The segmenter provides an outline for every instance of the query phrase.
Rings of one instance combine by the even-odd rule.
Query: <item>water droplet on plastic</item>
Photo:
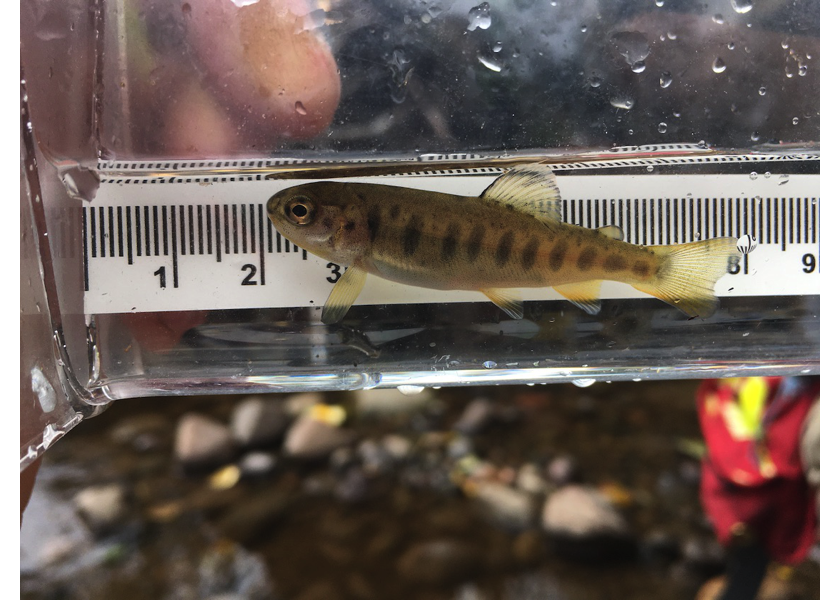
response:
[[[391,75],[389,86],[392,101],[398,105],[405,101],[408,91],[408,86],[413,70],[413,66],[410,66],[411,62],[402,48],[396,48],[387,58],[387,62]]]
[[[497,61],[490,57],[482,56],[484,55],[479,54],[478,57],[479,62],[488,69],[494,72],[500,72],[502,69],[502,65]]]
[[[649,172],[649,173],[654,171],[654,167],[651,165],[649,165],[646,167],[646,171]]]
[[[581,32],[583,33],[587,32],[588,26],[584,24],[585,25],[581,25]]]
[[[503,47],[502,42],[498,41],[494,44],[493,49],[493,53],[497,53],[501,51]]]
[[[750,137],[751,141],[755,142],[759,141],[760,137],[758,133],[759,132],[753,132]]]
[[[787,40],[783,40],[781,43],[781,47],[784,49],[789,49],[789,43]]]
[[[799,119],[798,117],[794,117],[792,120],[792,124],[794,125],[798,125],[799,123]]]
[[[443,9],[437,4],[432,4],[434,5],[429,6],[427,10],[428,13],[433,19],[438,17],[442,13]]]
[[[763,86],[759,88],[758,92],[760,96],[762,96],[766,95],[767,91],[766,87]]]
[[[665,3],[664,0],[655,0],[655,5],[660,8],[663,7]]]
[[[667,132],[667,124],[663,122],[660,122],[658,126],[658,133],[663,134]]]
[[[726,66],[724,61],[718,56],[713,63],[712,67],[713,73],[720,74],[726,70]]]
[[[302,115],[306,115],[307,111],[305,107],[302,102],[296,100],[295,105],[295,110],[298,114]]]
[[[57,395],[52,385],[40,369],[37,366],[32,368],[30,373],[31,379],[31,387],[32,391],[37,397],[42,410],[46,413],[52,412],[57,407]]]
[[[673,41],[677,39],[677,35],[676,34],[672,32],[669,32],[666,34],[668,39]]]
[[[790,179],[789,180],[789,175],[785,174],[781,175],[780,174],[778,186],[779,185],[784,185],[788,183]]]
[[[610,103],[613,107],[621,109],[628,110],[632,108],[635,102],[634,99],[624,95],[618,95],[610,98]]]
[[[409,385],[401,385],[397,386],[397,390],[404,395],[409,396],[416,395],[424,391],[425,388],[423,386]]]
[[[631,66],[631,70],[635,73],[640,73],[644,71],[646,67],[644,61],[638,61]]]
[[[100,185],[99,175],[94,171],[80,166],[68,168],[61,172],[61,180],[69,196],[76,200],[92,201],[95,197]]]
[[[49,41],[65,38],[71,30],[69,20],[68,7],[62,2],[56,2],[54,3],[49,3],[45,11],[36,24],[35,33],[36,37],[43,41]]]
[[[633,378],[632,381],[635,382],[641,382],[642,380],[642,378]]]
[[[740,14],[744,14],[752,10],[753,6],[753,0],[731,0],[731,4],[736,13]]]
[[[479,28],[486,30],[492,25],[492,19],[490,13],[490,7],[489,3],[485,2],[472,8],[468,14],[470,21],[467,27],[467,31],[473,31]]]
[[[425,24],[429,24],[432,20],[432,16],[427,13],[423,13],[420,18],[421,22]]]
[[[496,368],[497,364],[496,362],[490,360],[483,362],[483,367],[486,369],[492,369]]]
[[[588,80],[589,85],[593,88],[597,88],[601,86],[603,82],[603,80],[600,76],[596,74],[592,74]]]
[[[635,72],[640,72],[644,70],[644,66],[643,62],[650,54],[651,50],[644,35],[638,32],[632,31],[623,31],[614,34],[612,37],[613,44],[617,51],[625,60],[627,64],[631,66]],[[640,62],[641,64],[641,71],[636,71]]]
[[[757,172],[752,172],[748,175],[751,180],[755,180],[759,177],[758,176]]]
[[[660,75],[660,87],[664,89],[670,86],[673,80],[669,71],[663,71]]]
[[[717,24],[722,24],[726,21],[724,21],[724,17],[720,14],[718,13],[713,16],[713,21]]]
[[[798,72],[799,76],[803,76],[803,77],[807,75],[807,65],[800,65],[799,68]]]
[[[734,42],[730,42],[727,44],[727,48],[730,50],[734,50],[735,48],[735,44]]]
[[[587,378],[580,379],[575,379],[571,382],[576,386],[581,388],[585,388],[590,386],[597,382],[595,379]]]

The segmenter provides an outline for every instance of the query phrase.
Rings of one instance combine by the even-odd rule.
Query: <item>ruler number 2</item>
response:
[[[257,282],[253,279],[257,271],[257,267],[252,264],[246,264],[242,266],[241,271],[245,272],[246,270],[248,273],[242,281],[240,285],[245,286],[257,285]]]

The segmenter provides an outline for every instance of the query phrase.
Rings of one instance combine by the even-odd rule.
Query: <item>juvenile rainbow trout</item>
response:
[[[523,318],[523,303],[516,287],[550,287],[591,315],[600,310],[600,289],[603,279],[623,282],[675,306],[691,317],[712,315],[718,303],[713,290],[716,281],[726,272],[729,258],[737,255],[735,238],[719,238],[679,245],[643,246],[623,242],[620,228],[613,226],[591,229],[564,223],[560,217],[560,194],[553,172],[543,164],[516,166],[501,176],[477,198],[379,184],[319,182],[292,187],[276,194],[266,204],[271,221],[282,235],[308,251],[327,260],[349,267],[336,283],[322,311],[323,323],[340,322],[360,293],[368,273],[404,284],[437,289],[478,290],[514,319]]]

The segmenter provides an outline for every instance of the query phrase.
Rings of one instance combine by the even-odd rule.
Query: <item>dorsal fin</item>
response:
[[[481,194],[482,199],[507,206],[512,209],[532,215],[547,225],[554,226],[563,222],[561,216],[561,197],[553,172],[547,166],[537,163],[515,166],[502,175]]]

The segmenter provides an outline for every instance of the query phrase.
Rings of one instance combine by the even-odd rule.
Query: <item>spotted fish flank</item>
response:
[[[621,230],[613,225],[593,230],[564,223],[560,214],[560,195],[553,173],[543,165],[523,165],[510,169],[476,198],[384,185],[325,181],[292,187],[274,195],[267,203],[269,218],[282,235],[313,254],[349,268],[335,285],[325,305],[321,320],[330,324],[342,319],[360,292],[368,273],[404,284],[444,290],[478,290],[514,318],[523,318],[523,304],[515,288],[549,286],[592,315],[598,311],[601,281],[620,281],[672,304],[690,316],[708,316],[715,310],[714,284],[726,271],[730,256],[737,256],[735,238],[720,238],[680,245],[643,247],[623,242]]]

